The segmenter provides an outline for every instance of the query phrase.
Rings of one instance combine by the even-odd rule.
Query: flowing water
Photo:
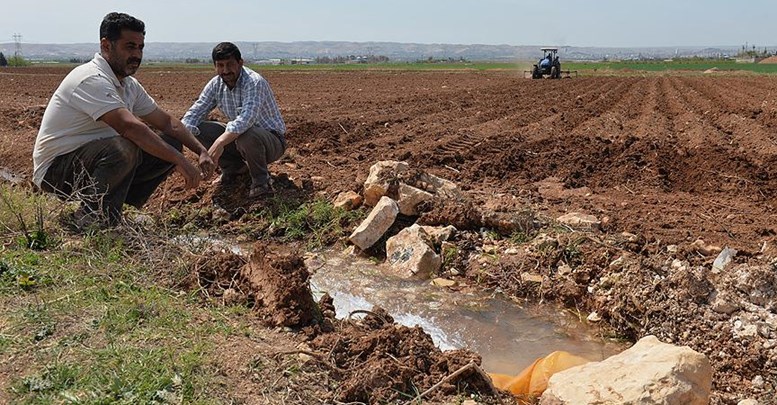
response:
[[[466,348],[481,354],[485,371],[514,375],[537,359],[557,350],[564,350],[596,362],[624,350],[622,345],[604,340],[596,335],[596,331],[568,312],[551,305],[535,306],[523,306],[497,295],[458,292],[432,285],[429,281],[410,281],[388,276],[385,264],[377,264],[365,259],[331,251],[310,255],[305,262],[312,274],[311,285],[317,300],[325,291],[333,297],[338,318],[344,318],[356,310],[369,310],[376,305],[385,308],[398,323],[408,326],[418,325],[431,335],[436,345],[444,350]]]
[[[312,275],[311,285],[316,301],[326,292],[333,297],[337,318],[346,318],[355,310],[371,310],[375,305],[386,309],[396,322],[406,326],[420,326],[430,335],[437,346],[443,350],[466,348],[482,356],[484,369],[489,372],[515,375],[535,360],[557,350],[563,350],[596,362],[626,349],[622,344],[606,340],[597,335],[596,329],[589,326],[576,316],[552,304],[538,305],[522,305],[496,294],[454,291],[432,285],[429,281],[405,280],[390,276],[387,265],[350,254],[330,250],[306,255],[305,263]],[[216,238],[190,235],[178,238],[177,242],[194,248],[205,246],[246,256],[251,252],[250,246],[239,246]]]

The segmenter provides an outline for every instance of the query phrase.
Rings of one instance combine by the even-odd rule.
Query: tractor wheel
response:
[[[554,67],[551,67],[550,77],[553,79],[555,79],[559,78],[560,75],[559,70],[556,66],[552,66]]]
[[[538,79],[542,78],[541,74],[538,67],[535,65],[532,71],[532,79]]]

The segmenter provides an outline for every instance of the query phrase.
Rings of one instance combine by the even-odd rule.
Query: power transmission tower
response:
[[[22,47],[21,43],[22,39],[22,35],[18,33],[14,33],[12,37],[15,43],[15,51],[14,55],[17,59],[22,57],[23,56],[22,51]]]

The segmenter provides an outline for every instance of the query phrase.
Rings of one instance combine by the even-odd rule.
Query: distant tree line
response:
[[[435,58],[431,56],[429,58],[416,60],[416,63],[467,63],[470,61],[462,57],[456,58],[451,57],[445,58]]]
[[[387,56],[379,55],[365,55],[361,56],[353,55],[346,56],[337,56],[331,57],[327,56],[314,58],[317,64],[334,64],[357,63],[384,63],[389,61],[389,58]]]

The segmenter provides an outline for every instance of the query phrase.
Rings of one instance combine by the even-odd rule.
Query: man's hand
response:
[[[225,131],[216,140],[209,149],[209,153],[214,163],[217,165],[226,145],[228,145],[236,140],[241,134]]]
[[[218,165],[219,160],[224,151],[224,147],[217,139],[217,141],[213,143],[213,144],[208,151],[208,153],[210,156],[214,164]]]
[[[202,179],[208,179],[214,173],[216,164],[208,151],[204,150],[199,156],[199,165],[202,175]]]
[[[193,165],[190,162],[186,161],[183,163],[176,165],[176,170],[184,177],[186,189],[187,187],[189,189],[197,187],[202,178],[200,171]]]

